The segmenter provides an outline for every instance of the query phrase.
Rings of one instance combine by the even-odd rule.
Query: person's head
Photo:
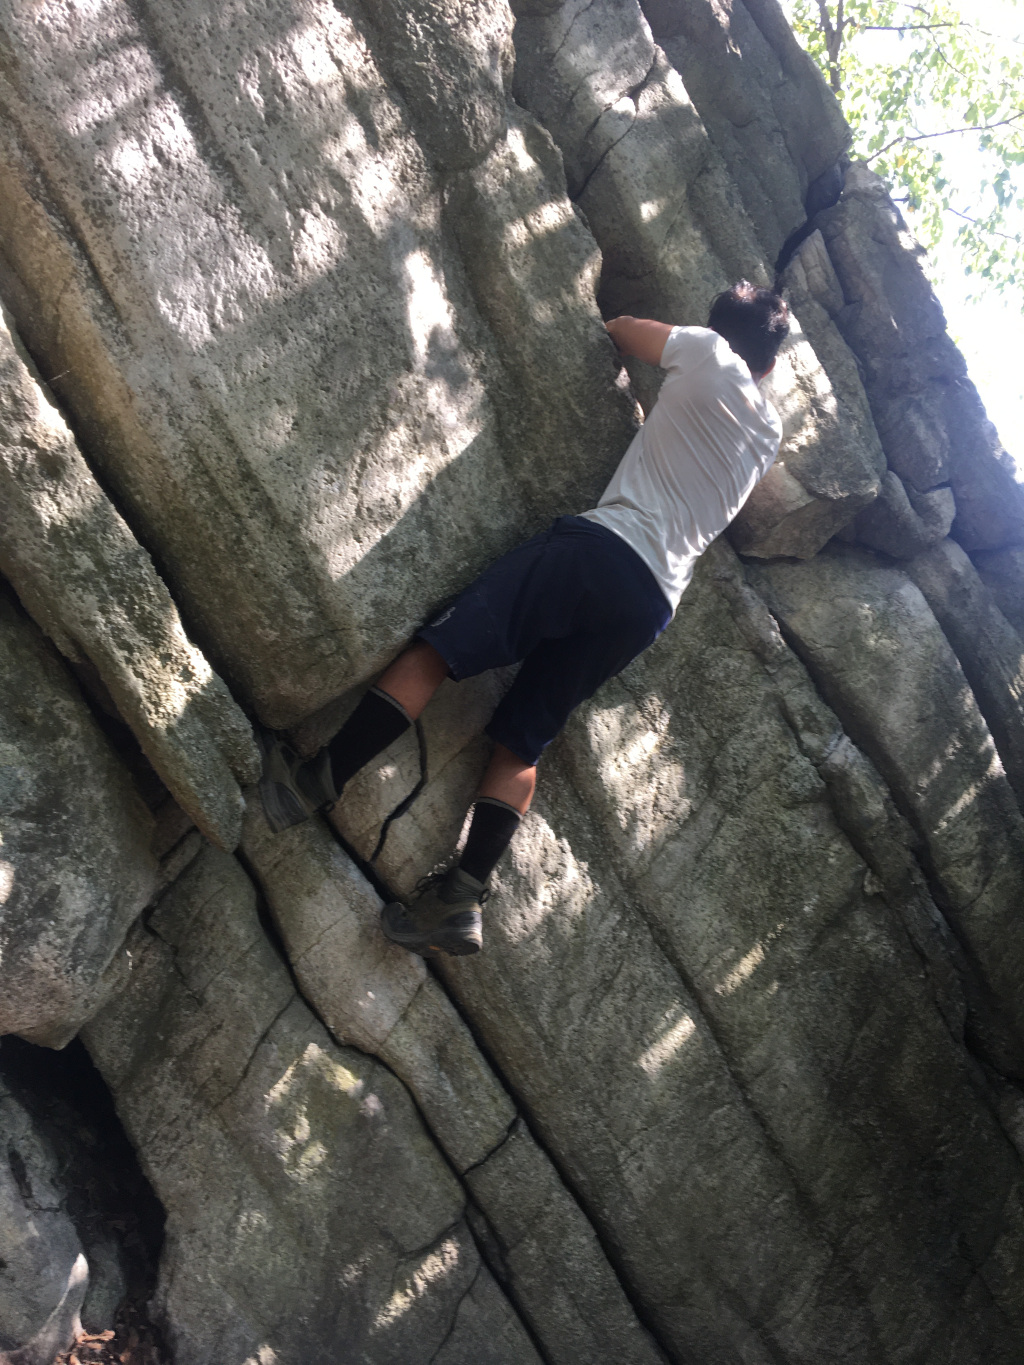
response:
[[[747,364],[754,376],[761,377],[773,368],[778,350],[789,331],[789,308],[781,297],[767,288],[758,288],[744,279],[714,298],[709,315],[708,327],[718,333]]]

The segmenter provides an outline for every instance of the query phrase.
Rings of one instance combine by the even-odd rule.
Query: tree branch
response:
[[[961,18],[956,21],[950,21],[949,26],[958,27],[971,30],[980,34],[985,37],[996,38],[1004,42],[1009,42],[1015,45],[1024,45],[1024,40],[1017,38],[1010,38],[1005,35],[994,34],[967,20]],[[917,13],[930,17],[930,12],[927,7],[908,3],[905,7]],[[912,27],[926,28],[944,26],[940,24],[933,25],[926,24],[920,24]]]
[[[828,56],[830,85],[835,93],[839,94],[841,90],[841,71],[839,57],[843,39],[843,32],[848,23],[843,19],[844,0],[838,0],[836,24],[833,25],[826,0],[817,0],[822,32],[825,37]]]
[[[969,132],[986,132],[1000,127],[1018,123],[1024,116],[1024,109],[1012,117],[989,124],[968,126],[944,130],[935,133],[914,135],[900,134],[865,160],[867,165],[901,142],[916,142]]]
[[[953,22],[946,22],[933,24],[912,24],[895,26],[869,25],[857,25],[858,31],[889,31],[901,33],[908,31],[932,30],[962,26]]]
[[[947,211],[980,228],[986,233],[1020,245],[1022,241],[1021,235],[1012,235],[1001,232],[972,216],[959,211],[949,206],[945,206]]]

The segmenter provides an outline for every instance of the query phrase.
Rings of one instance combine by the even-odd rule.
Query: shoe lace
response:
[[[441,867],[432,870],[419,879],[413,890],[412,898],[417,899],[444,878],[449,871],[449,867]]]
[[[447,876],[454,864],[447,864],[433,869],[422,877],[417,883],[413,890],[412,899],[417,899]],[[478,902],[481,906],[485,905],[492,895],[492,891],[489,885],[485,885],[478,898]]]

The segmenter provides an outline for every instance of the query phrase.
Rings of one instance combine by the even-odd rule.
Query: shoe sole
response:
[[[258,788],[266,820],[272,832],[277,833],[303,822],[309,818],[310,812],[288,783],[289,773],[280,752],[280,742],[272,732],[256,725],[255,736],[262,760],[262,771]]]
[[[396,910],[404,913],[406,908],[400,901],[385,906],[381,913],[382,932],[392,942],[424,958],[432,958],[440,955],[463,956],[475,954],[482,950],[482,935],[479,930],[469,935],[457,930],[447,930],[442,926],[428,934],[417,931],[404,931],[389,924],[388,912]]]

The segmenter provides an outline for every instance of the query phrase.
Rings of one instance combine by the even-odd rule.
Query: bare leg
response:
[[[376,686],[400,704],[412,720],[417,719],[441,683],[448,675],[448,665],[438,651],[426,641],[416,640],[398,656],[379,679]]]
[[[536,784],[536,765],[528,765],[502,744],[495,743],[494,751],[477,793],[478,797],[488,797],[511,805],[522,814],[526,813],[532,801]]]
[[[418,718],[440,684],[448,676],[448,665],[438,651],[426,641],[417,640],[398,656],[379,679],[376,686],[400,703],[412,720]],[[503,745],[496,743],[491,759],[480,786],[478,796],[500,800],[523,813],[527,811],[533,798],[536,782],[536,766],[527,764]]]

